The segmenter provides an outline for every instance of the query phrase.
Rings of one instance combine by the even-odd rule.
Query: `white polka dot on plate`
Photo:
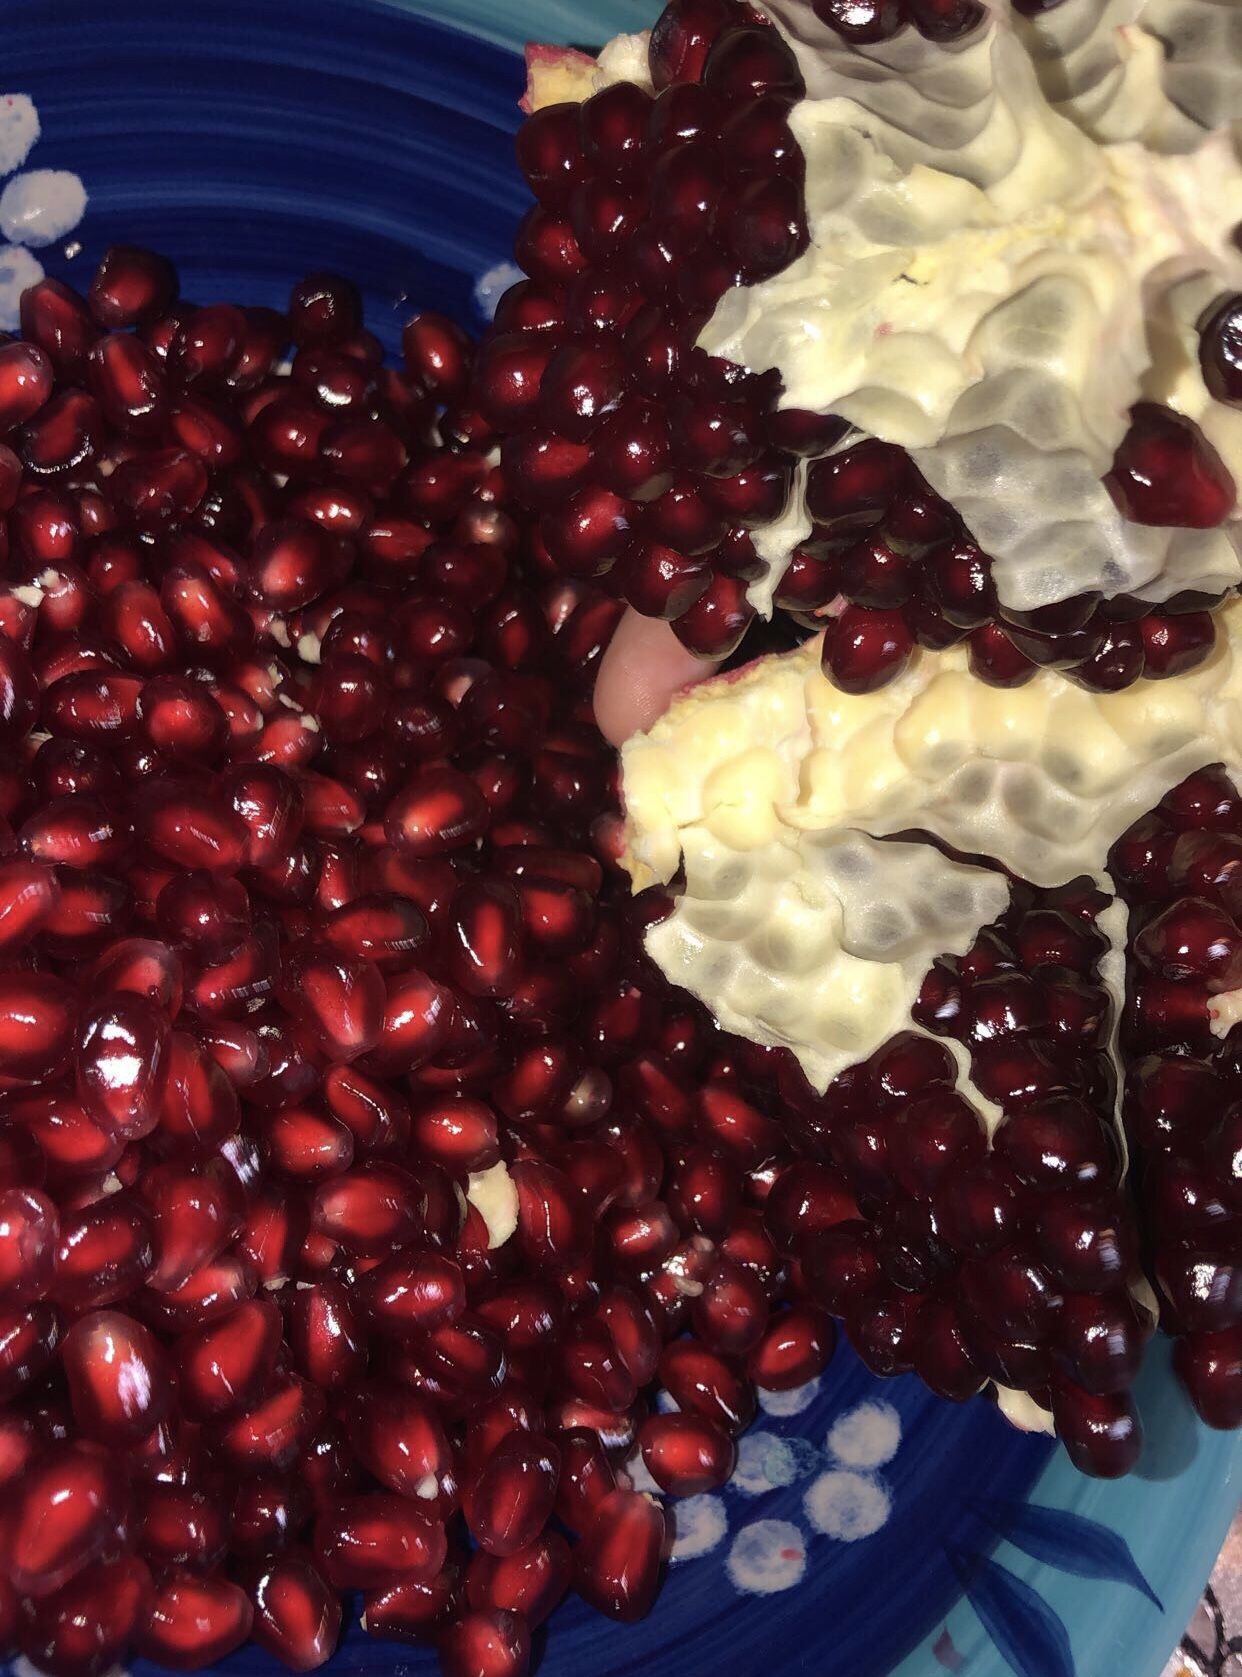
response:
[[[636,1448],[625,1462],[625,1471],[631,1481],[633,1490],[643,1493],[658,1496],[665,1494],[662,1488],[652,1476],[640,1451]]]
[[[700,1495],[675,1501],[670,1508],[675,1534],[670,1557],[673,1564],[701,1557],[717,1548],[728,1533],[728,1521],[724,1506],[718,1496]]]
[[[827,1449],[837,1460],[847,1466],[859,1468],[877,1467],[891,1460],[896,1453],[901,1441],[901,1423],[899,1413],[886,1402],[866,1402],[838,1418],[828,1434]]]
[[[44,277],[43,267],[32,254],[19,246],[0,246],[0,329],[16,329],[19,325],[19,304],[22,293]]]
[[[11,178],[0,195],[0,233],[11,242],[38,248],[52,244],[77,227],[85,211],[87,198],[80,176],[68,171],[44,169],[25,172]]]
[[[506,261],[495,266],[480,276],[475,285],[475,298],[481,313],[489,320],[494,318],[501,297],[513,286],[526,277],[514,263]]]
[[[759,1406],[768,1414],[777,1418],[792,1417],[805,1411],[814,1401],[820,1389],[820,1379],[815,1379],[802,1386],[784,1391],[775,1391],[757,1388]]]
[[[806,1543],[802,1532],[790,1522],[781,1520],[759,1520],[741,1529],[734,1540],[726,1564],[726,1570],[735,1587],[746,1593],[773,1594],[792,1588],[800,1582],[806,1570]]]
[[[26,94],[1,94],[0,99],[0,173],[10,173],[22,166],[40,135],[40,122],[33,102]]]
[[[759,1431],[747,1434],[739,1441],[737,1467],[730,1485],[745,1494],[755,1496],[792,1484],[822,1463],[822,1457],[808,1441],[797,1438],[783,1438],[771,1433]]]
[[[839,1541],[854,1542],[873,1535],[885,1525],[891,1513],[891,1497],[885,1485],[870,1476],[852,1471],[832,1470],[821,1475],[808,1488],[804,1501],[806,1515],[814,1529]]]

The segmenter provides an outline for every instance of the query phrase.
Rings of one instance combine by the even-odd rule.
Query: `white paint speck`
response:
[[[11,178],[0,195],[0,233],[13,243],[37,248],[56,243],[77,226],[85,212],[87,197],[81,178],[71,171],[43,169],[24,172]]]
[[[901,1441],[901,1423],[899,1413],[886,1402],[866,1402],[838,1418],[828,1434],[827,1449],[840,1463],[852,1468],[874,1468],[890,1461],[896,1453]]]
[[[476,282],[475,291],[476,302],[482,314],[489,320],[493,319],[502,296],[513,286],[524,279],[525,275],[513,262],[505,261],[486,271]]]
[[[748,1434],[739,1441],[737,1466],[730,1484],[745,1495],[758,1496],[775,1489],[791,1485],[822,1464],[822,1456],[807,1441],[794,1438],[784,1438],[759,1430]]]
[[[719,1497],[711,1495],[700,1495],[676,1501],[671,1508],[675,1534],[669,1560],[674,1564],[701,1557],[715,1550],[728,1534],[728,1521],[724,1506]]]
[[[777,1418],[787,1418],[800,1414],[812,1404],[820,1390],[820,1382],[817,1378],[800,1387],[785,1391],[773,1391],[759,1388],[757,1392],[760,1407],[768,1414]]]
[[[21,294],[44,278],[44,269],[37,259],[28,251],[16,245],[0,245],[0,329],[16,329],[19,325],[19,307]]]
[[[25,162],[40,135],[40,123],[33,101],[25,94],[0,94],[0,173],[7,174],[19,169]]]
[[[63,248],[62,255],[67,260],[74,260],[81,252],[83,247],[80,241],[74,240],[67,242]]]
[[[817,1531],[843,1542],[854,1542],[873,1535],[885,1525],[891,1513],[891,1497],[885,1485],[870,1476],[852,1471],[835,1470],[822,1474],[807,1490],[804,1505],[808,1520]]]
[[[802,1532],[790,1522],[781,1520],[761,1520],[743,1528],[735,1538],[726,1563],[727,1573],[737,1589],[748,1593],[773,1594],[792,1588],[800,1582],[806,1570],[806,1543]]]

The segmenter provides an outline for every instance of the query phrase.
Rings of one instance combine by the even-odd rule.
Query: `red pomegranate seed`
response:
[[[126,1493],[123,1476],[113,1460],[85,1444],[68,1444],[36,1461],[18,1484],[9,1541],[8,1573],[19,1594],[39,1598],[49,1596],[104,1552],[114,1538],[118,1523],[124,1518]]]
[[[417,1338],[457,1319],[465,1309],[465,1285],[459,1265],[439,1253],[405,1251],[366,1271],[356,1283],[356,1296],[372,1325],[378,1332],[401,1338]]]
[[[125,1654],[139,1628],[147,1622],[155,1594],[149,1568],[137,1556],[124,1555],[102,1559],[80,1572],[55,1594],[30,1603],[19,1628],[18,1642],[24,1656],[41,1670],[65,1672],[72,1677],[101,1677]]]
[[[659,1365],[659,1380],[683,1410],[700,1414],[735,1437],[741,1434],[754,1418],[756,1403],[753,1386],[730,1363],[692,1338],[674,1340],[664,1348]]]
[[[409,1502],[388,1492],[376,1492],[344,1499],[317,1518],[314,1534],[315,1553],[326,1576],[336,1589],[373,1588],[395,1580],[430,1580],[444,1565],[446,1545],[443,1529]]]
[[[84,1108],[97,1123],[112,1133],[130,1139],[148,1135],[157,1125],[168,1071],[169,1022],[151,1001],[140,995],[121,993],[97,1002],[80,1015],[75,1053],[76,1087]]]
[[[254,1401],[265,1388],[273,1372],[281,1338],[281,1312],[269,1298],[247,1299],[224,1318],[183,1335],[177,1342],[176,1351],[181,1403],[194,1418],[202,1420],[234,1414]]]
[[[519,1613],[503,1610],[476,1610],[466,1613],[447,1628],[438,1643],[440,1668],[445,1677],[525,1677],[530,1663],[530,1641],[528,1625]]]
[[[835,1343],[835,1329],[828,1315],[811,1304],[794,1303],[787,1309],[773,1316],[761,1340],[751,1353],[748,1362],[748,1372],[757,1385],[767,1390],[787,1390],[801,1386],[822,1373],[831,1359]]]
[[[675,1413],[648,1417],[639,1431],[639,1442],[645,1464],[653,1477],[664,1491],[673,1496],[691,1496],[718,1489],[728,1480],[735,1464],[736,1449],[730,1436],[701,1415]]]
[[[413,1498],[433,1517],[452,1510],[445,1507],[454,1473],[452,1456],[445,1432],[435,1412],[419,1394],[403,1387],[372,1384],[359,1389],[357,1420],[351,1432],[360,1460],[381,1483],[402,1497]]]
[[[163,1350],[150,1332],[130,1317],[114,1310],[101,1310],[79,1318],[67,1332],[59,1350],[70,1393],[75,1421],[87,1437],[112,1446],[131,1442],[156,1428],[172,1406],[174,1395],[171,1369]]]
[[[144,1657],[174,1669],[193,1670],[212,1665],[242,1645],[251,1632],[253,1617],[252,1603],[242,1589],[222,1577],[199,1578],[188,1572],[173,1570],[158,1583],[149,1621],[139,1628],[135,1646]]]
[[[1193,422],[1153,403],[1141,403],[1133,410],[1131,429],[1118,452],[1111,474],[1105,480],[1124,515],[1137,522],[1210,529],[1220,524],[1237,503],[1234,481],[1213,448]]]
[[[524,1548],[506,1557],[497,1557],[479,1548],[471,1559],[466,1578],[467,1593],[471,1606],[479,1610],[509,1610],[520,1614],[533,1630],[543,1623],[565,1595],[571,1579],[573,1567],[571,1550],[563,1538],[549,1530]]]
[[[463,1508],[471,1531],[479,1544],[491,1555],[512,1556],[534,1541],[550,1516],[555,1500],[560,1468],[560,1452],[551,1440],[518,1430],[503,1438],[464,1487]]]
[[[601,1501],[574,1552],[574,1587],[587,1603],[611,1617],[629,1622],[644,1617],[650,1610],[658,1590],[668,1534],[665,1513],[653,1500],[632,1491],[616,1490]]]
[[[198,1573],[211,1572],[224,1556],[227,1530],[224,1514],[205,1492],[190,1485],[158,1480],[146,1487],[142,1495],[138,1542],[147,1561],[160,1568],[176,1566]]]
[[[0,1297],[7,1308],[28,1304],[44,1294],[51,1279],[58,1241],[59,1223],[56,1205],[45,1194],[34,1188],[15,1186],[0,1191]]]
[[[257,1643],[294,1671],[311,1671],[325,1664],[337,1647],[342,1621],[342,1603],[311,1560],[293,1554],[263,1562],[249,1589],[254,1609],[252,1632]]]
[[[396,1167],[384,1164],[363,1164],[317,1188],[311,1210],[314,1226],[347,1250],[360,1256],[379,1257],[412,1240],[420,1231],[424,1203],[416,1179]]]

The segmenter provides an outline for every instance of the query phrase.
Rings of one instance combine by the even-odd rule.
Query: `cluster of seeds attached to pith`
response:
[[[899,675],[917,645],[940,648],[968,640],[973,672],[992,685],[1017,685],[1051,664],[1104,691],[1192,669],[1212,650],[1211,600],[1186,594],[1160,607],[1087,595],[1029,613],[1008,612],[998,600],[990,561],[901,449],[851,437],[843,421],[779,408],[780,381],[705,355],[696,342],[724,292],[780,273],[807,249],[803,158],[787,120],[805,85],[785,40],[742,0],[672,0],[653,30],[648,54],[655,96],[629,82],[535,112],[519,134],[518,157],[538,200],[517,234],[516,257],[529,277],[506,296],[481,354],[475,399],[499,433],[513,494],[538,517],[538,539],[549,563],[566,576],[593,579],[646,615],[669,620],[687,647],[712,658],[733,652],[754,616],[747,589],[767,574],[753,536],[786,509],[799,460],[811,460],[807,507],[815,525],[776,591],[776,604],[826,634],[823,662],[832,680],[850,692],[868,692]],[[1137,408],[1108,482],[1125,515],[1144,524],[1213,528],[1234,511],[1236,487],[1219,457],[1193,422],[1148,403]],[[822,3],[816,9],[850,42],[883,39],[912,22],[932,41],[951,41],[976,26],[982,11],[968,0],[879,0],[873,5]],[[1228,304],[1204,337],[1212,387],[1230,379]]]
[[[1145,1258],[1161,1294],[1162,1323],[1177,1337],[1175,1363],[1201,1415],[1216,1427],[1242,1425],[1242,1061],[1228,996],[1242,987],[1242,800],[1233,781],[1218,768],[1188,778],[1119,841],[1110,861],[1120,891],[1130,907],[1130,991],[1121,1042],[1128,1068],[1124,1109],[1134,1187],[1143,1210],[1148,1246]]]
[[[992,1380],[1051,1409],[1072,1459],[1087,1472],[1108,1476],[1126,1472],[1138,1457],[1142,1434],[1130,1391],[1154,1323],[1130,1290],[1141,1275],[1134,1212],[1121,1192],[1122,1161],[1113,1118],[1113,1078],[1106,1051],[1111,1002],[1099,982],[1098,961],[1107,944],[1094,919],[1106,900],[1088,886],[1041,893],[1019,886],[1007,916],[983,930],[966,956],[936,962],[913,1014],[922,1031],[953,1038],[967,1051],[974,1090],[959,1087],[958,1061],[932,1034],[906,1033],[839,1078],[817,1099],[792,1063],[782,1065],[781,1087],[800,1148],[821,1163],[803,1167],[804,1202],[793,1197],[794,1172],[769,1201],[769,1221],[787,1222],[805,1286],[844,1322],[852,1343],[874,1372],[916,1372],[939,1394],[961,1401]],[[991,1140],[977,1097],[998,1110]]]
[[[72,1677],[105,1672],[131,1650],[184,1669],[213,1663],[251,1635],[297,1670],[323,1663],[337,1642],[344,1592],[361,1591],[371,1634],[437,1644],[448,1677],[521,1677],[534,1629],[570,1587],[605,1614],[632,1619],[655,1599],[670,1534],[664,1512],[623,1475],[635,1449],[669,1495],[722,1485],[761,1384],[791,1388],[822,1371],[834,1347],[830,1318],[802,1296],[762,1224],[762,1200],[794,1158],[793,1140],[768,1118],[751,1128],[696,1093],[700,1079],[729,1091],[725,1038],[641,956],[644,917],[614,861],[615,761],[590,719],[593,676],[620,606],[553,574],[505,497],[487,423],[467,405],[472,347],[450,323],[425,314],[406,328],[404,372],[386,369],[349,284],[322,276],[296,287],[287,313],[182,302],[169,264],[145,251],[109,252],[85,300],[50,280],[25,296],[22,339],[0,342],[0,732],[0,1479],[11,1515],[0,1532],[0,1648]],[[678,1413],[653,1411],[656,1382],[676,1396]]]

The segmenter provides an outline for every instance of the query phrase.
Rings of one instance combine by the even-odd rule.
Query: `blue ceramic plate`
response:
[[[83,282],[103,247],[117,240],[153,245],[176,257],[190,296],[279,303],[302,271],[334,266],[362,281],[371,324],[391,348],[412,305],[437,306],[478,327],[499,284],[524,195],[511,160],[525,37],[590,44],[651,22],[656,0],[424,0],[418,8],[373,0],[66,0],[4,0],[0,85],[0,244],[0,318],[35,267]],[[1048,1441],[1012,1432],[985,1402],[950,1407],[910,1380],[878,1383],[843,1349],[817,1388],[788,1396],[744,1441],[740,1475],[725,1492],[678,1507],[678,1559],[655,1614],[643,1625],[622,1630],[573,1602],[559,1610],[540,1663],[542,1677],[688,1677],[815,1673],[822,1677],[1006,1677],[1155,1677],[1182,1632],[1238,1502],[1242,1443],[1197,1425],[1157,1345],[1140,1387],[1149,1445],[1139,1474],[1115,1486],[1083,1479]],[[408,1674],[435,1669],[430,1653],[370,1642],[354,1625],[331,1671]],[[245,1649],[220,1669],[239,1674],[277,1671],[267,1657]]]

